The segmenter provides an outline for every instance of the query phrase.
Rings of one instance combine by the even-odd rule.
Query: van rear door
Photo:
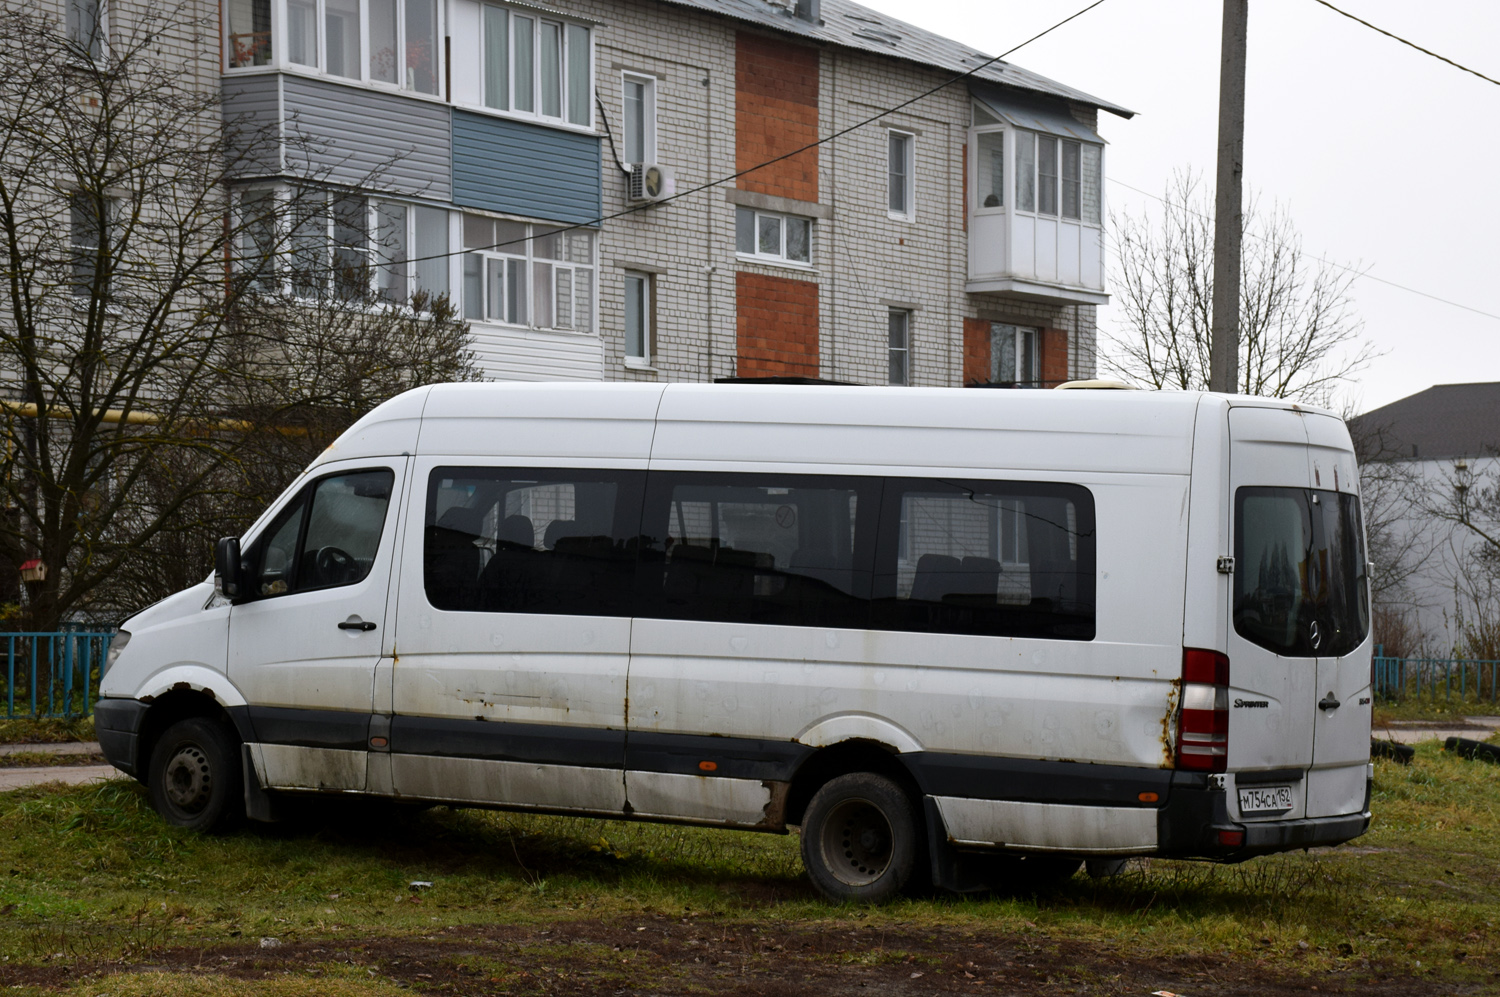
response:
[[[1322,654],[1316,659],[1318,708],[1315,717],[1313,769],[1308,774],[1307,817],[1322,817],[1357,813],[1364,808],[1372,715],[1370,678],[1371,646],[1366,548],[1359,500],[1357,470],[1348,432],[1341,420],[1312,412],[1303,419],[1310,443],[1308,457],[1313,485],[1324,506],[1322,520],[1322,549],[1326,554],[1326,583],[1317,614]]]
[[[1226,648],[1230,662],[1228,765],[1236,789],[1251,787],[1258,791],[1231,794],[1229,808],[1241,818],[1295,819],[1305,816],[1305,771],[1313,762],[1317,677],[1315,660],[1285,654],[1294,644],[1296,621],[1293,610],[1300,597],[1303,523],[1297,498],[1309,490],[1308,442],[1302,414],[1282,408],[1236,406],[1229,409],[1230,463],[1229,533],[1235,558]]]

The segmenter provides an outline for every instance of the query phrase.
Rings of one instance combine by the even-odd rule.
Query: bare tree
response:
[[[1405,451],[1395,442],[1389,426],[1375,423],[1368,418],[1351,418],[1345,415],[1359,463],[1361,504],[1371,565],[1371,598],[1376,639],[1391,654],[1403,657],[1422,654],[1433,637],[1418,625],[1418,606],[1407,584],[1433,560],[1442,542],[1426,525],[1426,487],[1419,465],[1405,459]]]
[[[218,22],[190,8],[141,6],[118,7],[106,52],[69,45],[58,25],[28,8],[0,10],[0,375],[0,484],[13,515],[0,518],[0,558],[41,561],[46,578],[30,587],[29,625],[47,629],[73,614],[129,609],[205,572],[213,535],[233,533],[334,433],[390,394],[428,381],[474,377],[461,322],[445,300],[381,300],[351,290],[347,262],[309,260],[295,248],[296,219],[339,197],[315,176],[301,176],[280,196],[235,204],[230,191],[271,137],[222,127],[216,69],[174,61],[162,51],[215,52]],[[294,303],[284,291],[313,286],[313,304]],[[298,283],[286,279],[289,263],[317,272]]]
[[[1455,655],[1491,660],[1500,659],[1500,447],[1492,447],[1490,456],[1472,460],[1457,460],[1425,494],[1424,512],[1435,520],[1453,526],[1450,542],[1454,572],[1455,615],[1453,621],[1459,640]]]
[[[1111,215],[1115,249],[1113,271],[1115,331],[1106,335],[1101,365],[1126,379],[1160,389],[1205,389],[1209,386],[1213,267],[1213,199],[1191,171],[1175,174],[1157,213]],[[1336,388],[1364,368],[1374,355],[1370,347],[1359,343],[1362,325],[1353,308],[1348,290],[1356,274],[1307,257],[1289,215],[1279,206],[1263,211],[1253,195],[1245,212],[1240,337],[1240,392],[1328,405]]]

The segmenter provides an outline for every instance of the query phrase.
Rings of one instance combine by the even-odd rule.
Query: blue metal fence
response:
[[[98,695],[99,683],[104,671],[112,632],[92,630],[69,630],[64,632],[26,632],[0,633],[0,650],[5,656],[2,696],[7,718],[24,717],[44,718],[88,716]]]
[[[1403,658],[1383,655],[1377,651],[1372,665],[1372,690],[1377,698],[1397,703],[1416,701],[1461,705],[1471,703],[1500,703],[1500,695],[1497,691],[1497,674],[1500,670],[1500,661],[1450,658]]]

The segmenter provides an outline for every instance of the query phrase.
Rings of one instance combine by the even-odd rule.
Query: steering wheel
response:
[[[338,547],[324,546],[318,550],[315,556],[315,567],[319,577],[324,584],[338,584],[351,580],[357,573],[357,565],[353,556]]]

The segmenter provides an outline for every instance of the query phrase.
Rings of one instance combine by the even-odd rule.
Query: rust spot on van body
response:
[[[1180,677],[1171,679],[1166,710],[1162,718],[1160,742],[1162,747],[1162,760],[1158,768],[1167,769],[1175,769],[1175,746],[1172,728],[1172,721],[1181,697],[1182,681]]]
[[[765,780],[762,784],[769,792],[769,798],[763,809],[763,818],[754,825],[756,829],[781,832],[785,830],[785,816],[790,783],[785,781]]]

